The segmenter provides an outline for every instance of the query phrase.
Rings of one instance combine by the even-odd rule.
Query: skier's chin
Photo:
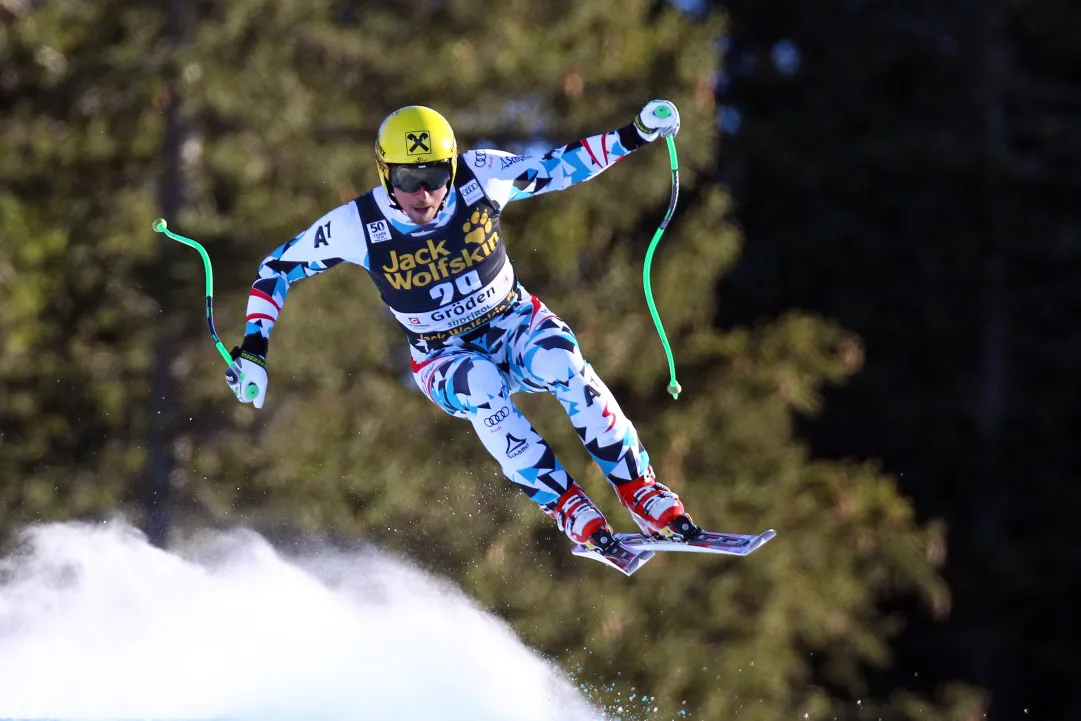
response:
[[[419,225],[423,225],[429,223],[435,218],[436,212],[436,207],[413,207],[408,209],[408,215],[413,222]]]

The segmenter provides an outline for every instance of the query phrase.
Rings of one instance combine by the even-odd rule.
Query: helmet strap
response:
[[[392,209],[404,212],[404,210],[398,202],[393,191],[393,188],[388,179],[383,179],[381,178],[383,185],[388,197],[388,203]]]
[[[450,195],[453,190],[453,178],[449,181],[446,187],[447,191],[437,210],[437,213],[441,212],[444,208]]]

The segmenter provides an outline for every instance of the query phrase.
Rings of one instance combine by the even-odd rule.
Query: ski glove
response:
[[[636,129],[644,141],[651,142],[660,137],[673,137],[679,132],[680,122],[678,111],[673,103],[663,100],[652,100],[647,103],[636,117],[634,123]]]
[[[268,380],[265,359],[257,354],[242,350],[235,346],[231,352],[234,361],[225,374],[226,381],[237,397],[243,403],[253,402],[256,408],[261,409],[264,404]]]

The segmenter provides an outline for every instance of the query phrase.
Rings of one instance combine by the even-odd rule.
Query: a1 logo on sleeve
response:
[[[367,224],[367,229],[371,244],[390,240],[391,236],[388,225],[387,220],[381,220]]]
[[[483,193],[477,180],[474,179],[462,186],[460,190],[467,205],[471,205],[479,200],[483,197]]]

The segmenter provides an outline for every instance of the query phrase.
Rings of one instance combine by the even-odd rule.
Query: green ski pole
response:
[[[643,272],[643,284],[648,306],[666,355],[670,372],[670,382],[666,390],[677,400],[682,388],[677,381],[674,358],[653,298],[650,275],[653,256],[660,239],[675,211],[679,190],[678,158],[673,137],[666,138],[670,158],[672,177],[672,187],[669,205],[665,215],[653,237],[647,252]],[[665,117],[670,113],[667,107],[659,107],[653,112],[659,117]]]
[[[210,258],[202,245],[194,240],[174,233],[167,229],[166,219],[159,218],[153,222],[152,227],[155,232],[163,233],[168,237],[191,247],[198,251],[202,259],[204,266],[206,289],[206,317],[210,335],[219,353],[226,363],[227,367],[232,368],[234,361],[231,355],[220,340],[216,331],[213,316],[213,273]],[[258,394],[259,390],[257,386],[251,385],[245,389],[245,395],[252,401]],[[242,373],[239,380],[242,388],[244,379]]]

